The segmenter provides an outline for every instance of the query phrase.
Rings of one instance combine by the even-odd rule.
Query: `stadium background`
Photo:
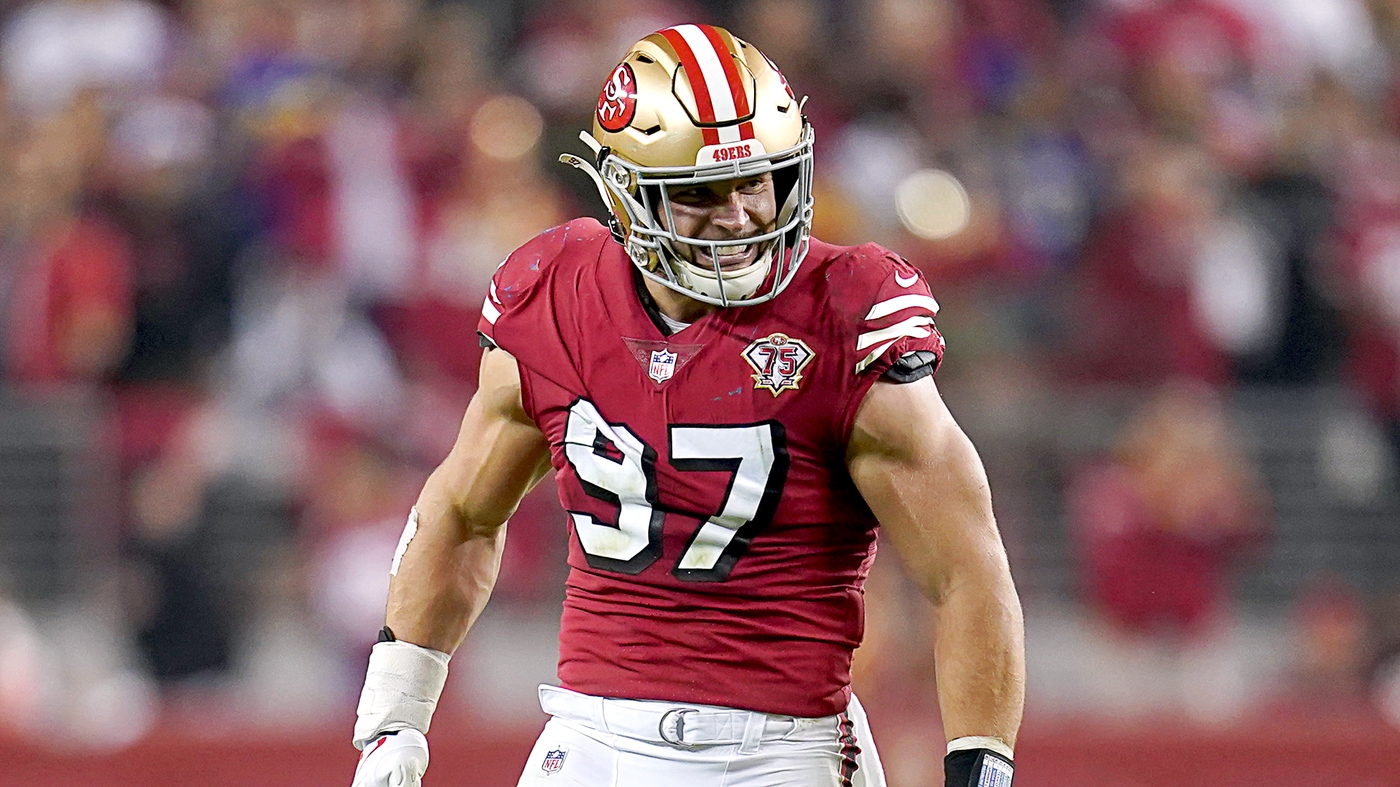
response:
[[[0,748],[0,785],[348,785],[356,756],[347,742],[364,663],[381,618],[388,560],[418,486],[450,445],[480,357],[473,331],[488,275],[509,250],[543,228],[599,209],[586,179],[553,161],[588,123],[601,81],[632,39],[682,20],[724,23],[779,63],[817,128],[817,235],[831,242],[879,241],[905,255],[929,275],[950,349],[939,386],[982,452],[1028,618],[1029,690],[1017,785],[1400,785],[1400,11],[1397,0],[837,0],[428,2],[421,0],[38,0],[0,4]],[[457,657],[435,726],[430,784],[512,785],[540,722],[532,687],[551,678],[565,548],[561,513],[547,481],[513,519],[502,579],[486,616]],[[886,553],[869,583],[869,627],[855,670],[894,787],[942,784],[928,611]]]

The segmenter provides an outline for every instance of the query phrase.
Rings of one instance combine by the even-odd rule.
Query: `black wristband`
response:
[[[987,749],[979,748],[952,752],[947,755],[944,762],[945,778],[945,787],[1011,787],[1014,768],[1013,763],[997,753]]]
[[[385,625],[380,631],[377,638],[377,643],[392,642],[397,641],[397,638],[392,631],[389,626]]]

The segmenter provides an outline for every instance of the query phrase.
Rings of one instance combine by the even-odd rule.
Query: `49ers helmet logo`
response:
[[[754,341],[741,354],[756,372],[753,376],[755,389],[767,389],[775,396],[788,389],[796,390],[802,378],[801,372],[814,356],[814,352],[805,342],[782,333],[773,333],[765,338]]]
[[[636,108],[636,81],[634,73],[629,64],[624,62],[615,69],[600,93],[596,111],[598,122],[603,129],[610,132],[617,132],[627,127],[635,116]]]

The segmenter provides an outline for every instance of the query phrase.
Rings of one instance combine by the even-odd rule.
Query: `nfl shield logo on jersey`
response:
[[[541,767],[544,772],[551,774],[560,771],[568,751],[561,748],[548,751],[543,759]]]
[[[788,389],[796,390],[802,378],[801,372],[814,356],[814,352],[804,341],[780,333],[774,333],[763,339],[756,340],[743,351],[743,356],[754,370],[755,389],[767,389],[775,396]]]
[[[664,349],[652,351],[648,371],[649,377],[658,383],[663,383],[672,377],[676,368],[677,354]]]

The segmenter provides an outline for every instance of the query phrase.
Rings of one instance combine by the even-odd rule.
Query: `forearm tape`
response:
[[[357,719],[354,729],[354,744],[358,750],[379,734],[412,728],[426,734],[447,676],[449,654],[401,641],[377,643],[372,650],[365,682],[357,709]]]

